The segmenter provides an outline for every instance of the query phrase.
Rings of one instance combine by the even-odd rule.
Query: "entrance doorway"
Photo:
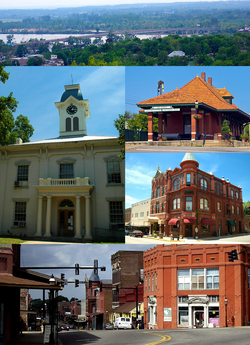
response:
[[[194,307],[193,310],[193,323],[196,327],[197,328],[202,328],[204,325],[204,308],[202,307]]]
[[[71,200],[67,199],[64,199],[64,200],[60,202],[58,212],[58,235],[62,237],[73,237],[74,235],[74,204]]]
[[[185,237],[192,237],[192,224],[185,224]]]
[[[186,139],[190,138],[191,140],[191,115],[183,115],[183,126],[184,124],[183,132],[185,136]]]

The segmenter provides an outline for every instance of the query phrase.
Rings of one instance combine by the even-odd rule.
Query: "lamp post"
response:
[[[196,131],[195,140],[198,140],[198,132],[197,134],[198,126],[198,121],[196,118]],[[199,104],[198,106],[198,100],[196,100],[195,104],[196,114],[198,114],[198,108]]]
[[[51,327],[50,338],[50,344],[53,345],[55,344],[54,339],[54,291],[52,288],[49,293],[50,304],[50,308],[49,321]],[[49,278],[49,283],[52,287],[56,285],[56,281],[53,274],[52,273],[50,280]]]
[[[227,320],[227,310],[228,300],[226,297],[224,301],[225,305],[225,311],[226,323],[226,327],[228,327]]]

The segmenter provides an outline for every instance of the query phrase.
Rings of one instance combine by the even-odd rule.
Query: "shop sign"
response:
[[[167,322],[172,321],[172,308],[164,308],[164,322],[167,321]]]

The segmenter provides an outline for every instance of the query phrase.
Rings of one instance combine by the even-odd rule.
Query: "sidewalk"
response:
[[[178,240],[176,239],[171,239],[171,237],[164,236],[166,237],[160,238],[158,237],[154,238],[154,236],[146,235],[143,237],[146,238],[150,239],[152,238],[155,240],[173,242],[189,242],[200,241],[212,241],[222,239],[228,239],[234,237],[238,237],[250,235],[250,233],[239,233],[241,234],[227,235],[226,235],[218,237],[204,237],[196,239],[191,237],[185,238],[185,237]]]
[[[25,331],[24,330],[23,335],[18,335],[12,344],[15,345],[42,345],[44,344],[43,339],[44,341],[44,336],[42,332],[37,332]],[[59,339],[58,340],[58,345],[63,345]],[[55,345],[57,345],[56,343]]]

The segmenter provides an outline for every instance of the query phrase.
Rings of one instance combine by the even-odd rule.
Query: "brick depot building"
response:
[[[193,245],[189,244],[178,245],[174,244],[169,246],[160,245],[144,252],[144,318],[145,328],[170,329],[181,327],[189,328],[196,327],[236,327],[248,325],[250,320],[250,250],[239,255],[239,260],[232,262],[228,261],[228,252],[235,249],[239,252],[246,249],[250,249],[250,245],[204,245]]]
[[[170,169],[164,173],[160,171],[159,167],[152,181],[152,187],[150,217],[148,219],[151,225],[150,233],[159,232],[160,238],[165,232],[165,236],[169,236],[172,234],[178,234],[184,237],[197,237],[219,236],[223,235],[244,232],[244,218],[241,186],[237,187],[224,178],[220,179],[216,177],[211,173],[207,173],[199,169],[199,164],[195,157],[192,153],[187,153],[180,164],[180,168]]]
[[[245,112],[239,109],[236,105],[232,103],[233,95],[229,93],[225,87],[221,89],[213,86],[211,76],[206,83],[206,74],[201,72],[201,77],[197,76],[181,88],[146,100],[138,103],[137,106],[141,108],[140,112],[148,115],[148,141],[153,141],[153,117],[158,118],[158,135],[163,134],[178,134],[182,140],[188,140],[203,139],[206,132],[206,139],[221,139],[221,130],[222,124],[225,119],[230,123],[230,128],[234,137],[238,140],[243,128],[243,124],[250,122],[250,116]],[[200,114],[200,120],[195,120],[195,114]]]

